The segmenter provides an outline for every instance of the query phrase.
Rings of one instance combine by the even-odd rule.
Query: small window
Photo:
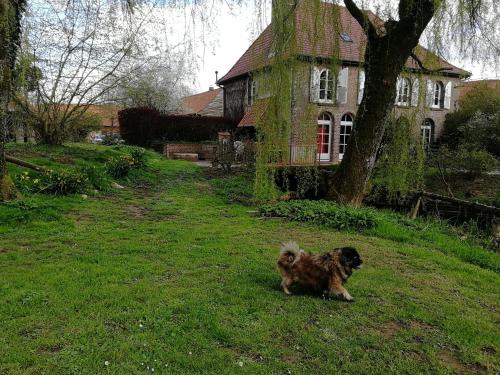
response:
[[[407,78],[403,78],[399,80],[398,81],[397,103],[397,104],[401,106],[408,106],[410,105],[411,85],[410,80]]]
[[[251,78],[249,78],[247,82],[247,104],[252,106],[256,97],[256,82]]]
[[[343,42],[348,43],[353,43],[353,40],[350,35],[345,32],[342,32],[341,34],[340,32],[340,36]]]
[[[435,108],[444,108],[444,94],[445,96],[444,86],[442,82],[437,80],[434,84],[433,90],[433,94],[432,107]]]
[[[319,100],[325,102],[329,102],[333,101],[333,93],[334,81],[332,72],[328,69],[324,69],[320,74],[319,85]]]

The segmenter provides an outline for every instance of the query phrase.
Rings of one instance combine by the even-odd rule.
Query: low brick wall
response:
[[[173,154],[179,153],[186,154],[198,154],[200,160],[212,160],[214,154],[214,150],[217,146],[214,144],[187,143],[169,143],[164,145],[163,154],[169,159],[173,159]]]

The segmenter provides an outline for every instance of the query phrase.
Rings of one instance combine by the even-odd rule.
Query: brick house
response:
[[[307,14],[308,9],[302,1],[294,12],[296,30],[293,56],[296,60],[291,69],[292,83],[290,158],[289,163],[294,164],[303,163],[306,153],[306,163],[338,163],[342,158],[347,145],[355,116],[363,95],[364,82],[363,57],[366,38],[362,29],[346,8],[326,2],[321,3],[320,18],[327,16],[336,6],[341,33],[337,32],[327,21],[319,26],[326,37],[316,42],[315,35],[311,35],[311,23],[318,21]],[[420,126],[424,143],[427,147],[441,137],[445,115],[454,109],[459,93],[458,87],[470,73],[458,68],[420,46],[415,50],[421,61],[432,61],[432,70],[440,69],[439,74],[425,75],[417,62],[409,57],[405,69],[398,82],[398,90],[394,110],[396,117],[413,117]],[[239,123],[238,127],[254,127],[266,109],[266,99],[269,95],[268,90],[264,88],[272,57],[272,30],[270,25],[260,35],[227,73],[217,83],[223,88],[224,102],[224,115]],[[301,144],[301,133],[305,123],[317,132],[316,145]],[[330,56],[334,55],[333,46],[337,46],[341,60],[336,75],[333,71]],[[307,109],[313,113],[306,121],[302,115]],[[370,17],[377,17],[371,12]]]
[[[182,98],[179,110],[182,114],[191,114],[222,117],[223,115],[223,90],[219,88],[216,89],[211,85],[208,91]]]
[[[483,79],[481,80],[473,80],[462,83],[460,87],[460,93],[459,99],[462,99],[465,94],[476,89],[483,87],[493,91],[500,91],[500,79]]]

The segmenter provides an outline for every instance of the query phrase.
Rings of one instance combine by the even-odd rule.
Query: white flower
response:
[[[243,367],[244,363],[241,361],[239,361],[238,364],[238,366]]]
[[[143,328],[143,324],[139,324],[139,327],[142,328]]]
[[[192,352],[189,352],[189,355],[192,355]]]
[[[104,364],[106,366],[107,366],[111,363],[109,361],[105,361]]]

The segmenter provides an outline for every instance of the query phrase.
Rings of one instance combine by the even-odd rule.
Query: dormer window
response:
[[[341,38],[343,42],[348,43],[353,43],[353,40],[350,35],[345,32],[341,32],[340,35]]]
[[[330,69],[325,69],[320,72],[319,87],[319,101],[326,102],[332,102],[333,100],[334,82],[334,78],[333,74]]]

